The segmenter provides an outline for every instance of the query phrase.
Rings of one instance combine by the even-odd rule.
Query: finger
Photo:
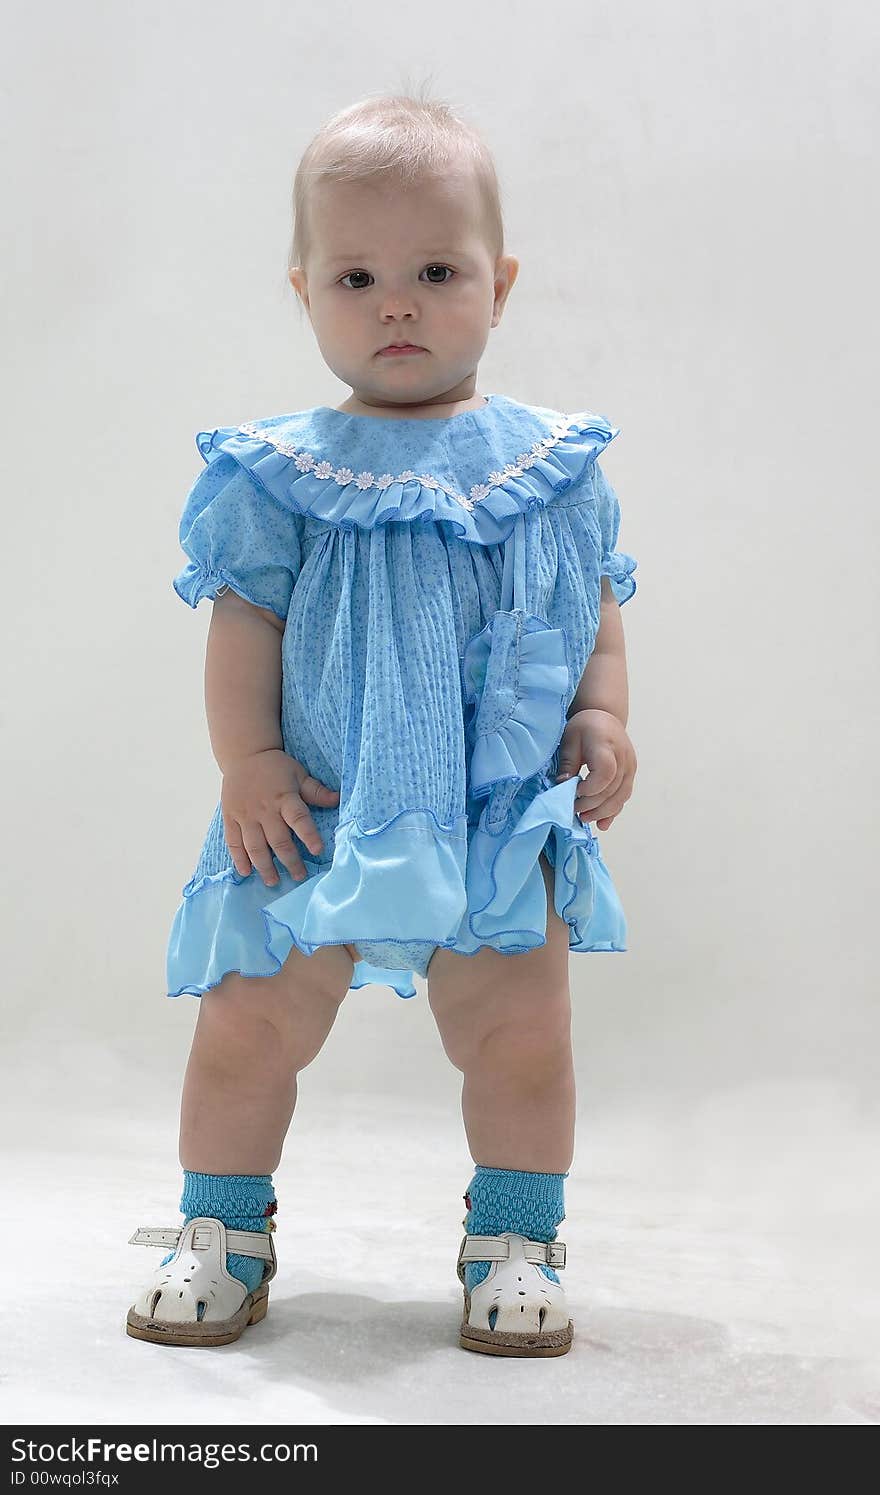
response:
[[[619,791],[624,783],[626,776],[622,767],[607,783],[593,787],[591,792],[591,784],[590,777],[582,780],[575,792],[575,808],[579,811],[590,810],[591,818],[595,818],[594,813],[607,801]]]
[[[626,794],[629,798],[634,771],[632,752],[625,745],[617,750],[606,744],[594,758],[592,768],[581,780],[576,790],[576,798],[585,799],[590,808],[596,808],[602,799],[618,792],[622,785],[626,785]]]
[[[579,737],[572,736],[568,741],[562,741],[559,746],[558,771],[556,775],[556,781],[573,777],[579,770],[579,766],[582,762],[583,744]]]
[[[261,824],[257,822],[247,822],[242,825],[243,838],[249,857],[267,886],[275,885],[279,879]]]
[[[268,842],[278,859],[296,880],[303,880],[309,875],[293,839],[289,827],[280,815],[272,820],[264,823],[263,829]]]
[[[279,808],[284,821],[316,855],[323,849],[323,841],[306,806],[300,796],[294,791],[289,791],[282,797]]]
[[[614,818],[621,811],[631,794],[631,779],[626,773],[607,795],[603,796],[599,804],[592,807],[579,804],[576,796],[575,811],[582,823],[595,821],[596,823],[608,817]]]
[[[560,759],[560,764],[559,771],[556,776],[557,781],[577,775],[583,772],[586,776],[587,766],[583,761],[579,764],[577,756],[572,756],[572,750],[568,750],[563,758]]]
[[[618,799],[605,800],[597,810],[575,811],[582,825],[594,822],[598,825],[600,829],[604,828],[600,822],[606,819],[614,819],[623,807],[623,803]]]
[[[243,877],[248,877],[253,869],[243,842],[239,824],[235,821],[228,821],[224,820],[224,837],[236,871]]]
[[[333,789],[317,780],[314,776],[309,775],[300,782],[300,796],[305,801],[323,806],[329,805],[339,798],[340,791]]]
[[[623,777],[624,767],[611,747],[604,745],[593,750],[590,764],[581,764],[579,772],[582,776],[576,790],[576,799],[590,805],[598,804]]]
[[[602,776],[598,773],[588,773],[586,779],[582,779],[575,790],[575,810],[598,810],[603,802],[618,792],[626,776],[622,768],[617,768],[608,776]]]
[[[578,774],[582,771],[586,772],[586,766],[583,761],[583,744],[573,738],[565,747],[561,754],[559,761],[559,770],[556,776],[557,781],[564,778],[569,778]],[[596,757],[595,750],[590,756]]]

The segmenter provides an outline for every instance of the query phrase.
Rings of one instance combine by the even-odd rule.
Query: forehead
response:
[[[376,181],[352,182],[322,182],[313,191],[309,208],[314,248],[321,258],[350,258],[354,254],[386,252],[390,248],[412,256],[446,253],[472,254],[479,251],[481,207],[476,185],[470,173],[459,173],[442,179],[410,184]]]

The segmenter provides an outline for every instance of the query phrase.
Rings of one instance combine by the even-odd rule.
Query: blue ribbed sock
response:
[[[570,1175],[493,1168],[476,1165],[476,1171],[464,1197],[468,1210],[465,1222],[466,1234],[498,1235],[508,1231],[525,1235],[530,1239],[548,1241],[556,1239],[557,1227],[565,1217],[564,1200],[564,1181]],[[469,1293],[489,1274],[490,1263],[477,1261],[465,1264],[465,1283]],[[547,1265],[539,1264],[539,1270],[552,1281],[559,1283],[558,1273]]]
[[[271,1175],[217,1175],[184,1170],[184,1185],[179,1207],[186,1217],[186,1222],[200,1215],[218,1219],[230,1229],[268,1231],[273,1227],[271,1219],[277,1208]],[[229,1252],[226,1257],[226,1270],[243,1283],[252,1292],[263,1278],[263,1259]],[[169,1262],[175,1253],[171,1251],[159,1265]]]

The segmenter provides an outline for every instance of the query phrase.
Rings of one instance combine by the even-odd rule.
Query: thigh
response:
[[[448,1054],[454,1061],[467,1045],[481,1042],[495,1029],[509,1022],[545,1027],[557,1024],[564,1026],[570,1021],[569,964],[569,931],[567,923],[555,911],[553,894],[554,872],[542,851],[539,859],[547,896],[546,943],[529,951],[509,956],[485,945],[471,957],[437,947],[427,967],[428,999]]]

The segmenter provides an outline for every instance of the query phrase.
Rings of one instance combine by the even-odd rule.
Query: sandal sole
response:
[[[225,1345],[238,1339],[246,1328],[263,1320],[267,1315],[269,1290],[267,1285],[249,1294],[236,1314],[226,1320],[206,1325],[202,1322],[187,1324],[148,1318],[136,1313],[133,1307],[127,1312],[126,1333],[134,1338],[160,1344],[188,1347],[209,1347]]]
[[[465,1292],[464,1314],[460,1328],[459,1346],[464,1349],[490,1354],[526,1357],[547,1357],[563,1355],[570,1350],[574,1335],[574,1327],[572,1319],[565,1328],[539,1333],[518,1333],[502,1331],[484,1330],[468,1323],[470,1308],[470,1296]]]

